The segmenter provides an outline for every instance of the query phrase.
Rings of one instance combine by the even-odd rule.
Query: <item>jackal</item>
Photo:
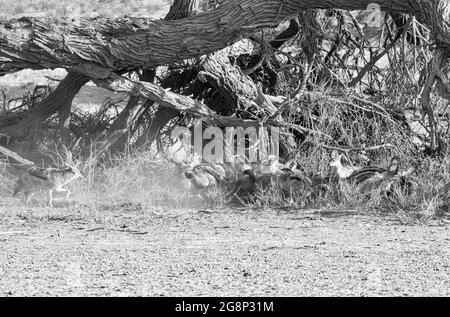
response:
[[[75,166],[68,166],[61,168],[42,168],[32,167],[20,175],[20,176],[16,183],[14,190],[13,196],[17,195],[20,191],[24,193],[26,205],[29,206],[30,200],[34,193],[42,189],[48,190],[49,196],[49,206],[53,208],[53,192],[66,192],[65,199],[67,200],[70,194],[70,190],[63,188],[65,186],[76,179],[85,178]]]
[[[335,168],[336,172],[336,173],[340,179],[345,179],[347,178],[355,172],[361,169],[361,167],[354,166],[350,165],[343,165],[343,154],[337,155],[336,153],[336,155],[330,163],[330,166]]]

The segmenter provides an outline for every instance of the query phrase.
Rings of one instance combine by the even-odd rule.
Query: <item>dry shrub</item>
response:
[[[86,162],[82,169],[86,177],[83,181],[78,183],[74,192],[75,196],[80,200],[86,203],[105,204],[119,204],[128,203],[137,204],[143,207],[164,205],[162,206],[181,207],[188,198],[189,183],[182,173],[182,171],[162,157],[156,155],[148,150],[143,152],[130,153],[123,155],[110,157],[108,162],[100,164],[97,162]]]

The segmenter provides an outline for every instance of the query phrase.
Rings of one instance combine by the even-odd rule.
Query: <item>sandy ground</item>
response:
[[[317,295],[372,296],[386,295],[411,296],[450,296],[450,222],[447,218],[433,222],[428,226],[405,226],[393,217],[338,212],[288,211],[261,211],[237,209],[219,210],[169,210],[161,209],[143,210],[138,206],[63,206],[53,209],[17,206],[18,201],[10,199],[0,203],[0,296],[100,296],[290,296]]]

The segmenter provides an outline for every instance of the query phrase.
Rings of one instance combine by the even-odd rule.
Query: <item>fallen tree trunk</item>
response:
[[[372,1],[342,0],[276,0],[272,1],[258,0],[243,0],[241,1],[230,1],[212,12],[195,16],[178,21],[151,21],[147,19],[82,19],[78,20],[25,18],[9,20],[0,20],[0,75],[25,68],[50,68],[63,67],[69,70],[71,74],[81,74],[87,78],[92,78],[99,86],[115,91],[125,92],[140,98],[147,98],[157,102],[163,107],[187,113],[218,126],[258,126],[260,122],[220,116],[199,101],[167,91],[153,84],[130,80],[115,73],[142,67],[146,69],[179,61],[217,51],[258,30],[274,26],[306,9],[315,8],[365,9]],[[243,104],[254,104],[268,113],[274,113],[276,109],[267,97],[255,89],[255,85],[236,69],[220,70],[213,60],[205,68],[206,80],[236,105]],[[431,29],[438,44],[445,50],[450,43],[449,27],[447,10],[450,6],[449,1],[413,0],[409,1],[391,0],[378,1],[382,9],[389,9],[396,12],[413,14]],[[14,130],[20,130],[41,119],[55,112],[55,102],[44,104],[38,112],[7,133],[14,136]],[[264,124],[283,126],[299,130],[306,134],[319,132],[281,122],[276,118],[272,118]],[[229,77],[242,82],[251,88],[233,86],[234,82],[220,82]],[[61,96],[74,89],[60,90],[57,93]]]
[[[94,82],[99,86],[116,92],[120,92],[149,99],[159,103],[160,106],[181,111],[203,120],[206,125],[221,127],[244,127],[277,126],[292,129],[304,134],[312,134],[323,137],[331,141],[332,138],[324,133],[304,127],[286,122],[280,121],[275,118],[266,119],[263,123],[255,120],[244,120],[233,117],[220,116],[206,106],[201,102],[186,96],[180,95],[166,90],[152,83],[138,81],[116,75],[112,75],[109,79],[98,79]]]
[[[222,50],[205,58],[202,64],[202,70],[199,74],[199,78],[214,87],[227,101],[232,107],[227,110],[232,114],[239,110],[246,110],[251,107],[260,108],[262,113],[268,115],[272,114],[276,111],[276,107],[263,95],[261,91],[256,85],[248,76],[244,75],[238,66],[230,64],[226,50]]]
[[[108,79],[97,79],[93,81],[100,87],[102,87],[117,92],[122,92],[152,100],[158,102],[161,106],[170,108],[184,112],[192,115],[195,117],[208,117],[215,116],[215,113],[201,102],[188,97],[184,96],[168,91],[161,87],[152,83],[133,80],[125,77],[113,74]]]
[[[142,113],[137,118],[133,118],[133,114],[135,114],[137,106],[139,105],[141,97],[135,95],[131,95],[127,105],[109,129],[106,139],[109,140],[102,149],[102,151],[106,151],[110,149],[110,153],[123,152],[126,146],[129,137],[132,133],[132,127],[139,119],[144,114]],[[192,14],[195,8],[196,0],[175,0],[171,6],[169,11],[164,19],[167,21],[185,18]],[[154,122],[164,122],[166,117],[166,112],[174,116],[179,113],[177,111],[164,108],[156,112]],[[142,81],[149,82],[153,82],[155,77],[156,71],[153,69],[144,69],[140,77]],[[145,135],[147,138],[147,133],[150,133],[155,136],[159,131],[153,132],[149,127],[145,129]],[[149,110],[147,103],[152,102],[151,99],[143,102],[144,112]],[[120,131],[124,132],[120,136],[116,137]],[[158,125],[159,129],[163,127]],[[164,123],[168,123],[169,119]],[[157,117],[162,115],[162,118]]]
[[[38,18],[0,19],[0,75],[26,68],[38,69],[64,67],[97,78],[108,78],[109,72],[138,67],[151,68],[203,55],[217,51],[256,31],[277,26],[280,22],[297,15],[303,10],[313,8],[335,8],[351,10],[366,9],[374,0],[234,0],[226,3],[213,11],[174,21],[153,20],[138,18],[106,19],[42,19]],[[447,13],[450,9],[450,3],[445,0],[377,0],[382,10],[414,15],[420,21],[431,29],[438,43],[446,47],[450,46],[450,17]]]

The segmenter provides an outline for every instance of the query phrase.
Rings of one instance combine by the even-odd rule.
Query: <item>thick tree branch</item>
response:
[[[251,107],[255,107],[261,109],[264,114],[273,114],[277,110],[268,99],[264,97],[262,93],[251,79],[242,72],[238,66],[230,64],[226,50],[222,50],[205,58],[201,66],[203,70],[200,72],[199,77],[202,81],[206,81],[221,93],[220,94],[233,106],[230,110],[230,114],[235,113],[236,109],[242,110]]]
[[[127,105],[109,129],[107,139],[109,139],[119,131],[126,131],[130,132],[135,121],[139,121],[140,116],[139,115],[135,117],[135,112],[141,98],[136,95],[131,95]],[[165,18],[166,21],[185,18],[192,14],[196,6],[196,0],[175,0],[171,6],[169,11]],[[127,135],[125,132],[116,140],[115,144],[109,143],[112,152],[122,152],[125,148],[127,141]],[[156,71],[154,70],[144,69],[140,78],[141,81],[148,82],[153,82],[155,77]],[[161,111],[157,111],[155,115],[156,116],[160,115],[162,111],[172,114],[173,116],[179,112],[165,108]],[[142,107],[148,111],[148,107],[147,103],[152,101],[147,99]],[[158,121],[159,121],[159,118],[154,118]],[[147,133],[147,128],[145,132]]]
[[[178,110],[190,114],[195,117],[200,118],[208,125],[222,127],[258,127],[262,125],[267,126],[277,126],[292,129],[298,131],[303,134],[313,134],[324,138],[328,140],[332,139],[330,135],[297,125],[272,119],[268,119],[262,123],[254,120],[243,120],[238,118],[221,116],[217,114],[202,103],[187,96],[183,96],[166,90],[152,83],[136,81],[131,79],[116,75],[112,75],[109,79],[99,79],[94,82],[99,86],[113,91],[127,93],[131,95],[150,99],[156,102],[161,106],[168,108]]]
[[[0,75],[25,68],[37,69],[62,67],[100,78],[107,78],[110,74],[95,72],[95,66],[115,71],[139,66],[149,68],[211,53],[219,50],[258,30],[276,26],[281,22],[296,15],[303,10],[313,8],[337,8],[351,10],[365,9],[374,0],[233,0],[210,12],[175,21],[124,18],[120,19],[52,19],[24,18],[8,20],[0,19]],[[444,45],[450,45],[449,1],[444,0],[377,0],[383,10],[414,15],[423,23],[429,26],[435,35],[437,41]]]
[[[428,73],[424,85],[421,96],[422,102],[423,113],[427,115],[428,119],[431,144],[431,150],[436,150],[438,146],[438,139],[436,123],[434,116],[434,111],[431,102],[431,92],[441,70],[446,59],[445,56],[446,53],[441,49],[436,50],[432,59],[429,65]]]
[[[85,75],[73,72],[69,72],[65,78],[59,83],[58,87],[43,100],[26,118],[15,124],[4,129],[2,132],[14,137],[20,137],[24,129],[34,125],[39,125],[43,123],[43,121],[58,111],[62,109],[62,119],[61,124],[63,127],[68,119],[68,112],[70,112],[70,107],[74,98],[79,91],[90,79]]]

